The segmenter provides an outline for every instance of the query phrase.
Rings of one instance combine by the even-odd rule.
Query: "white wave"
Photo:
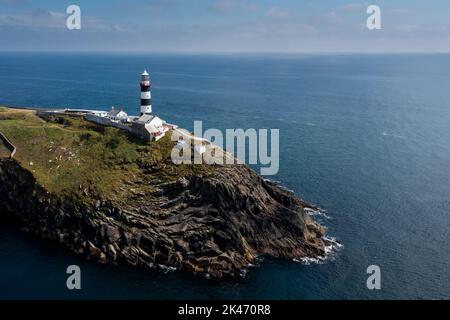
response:
[[[383,131],[381,134],[384,136],[389,136],[400,139],[406,139],[406,136],[400,135],[394,133],[390,133],[386,131]]]
[[[283,185],[280,181],[268,179],[267,178],[263,178],[264,181],[270,183],[274,184],[278,187],[288,192],[295,194],[295,191],[291,189],[289,189]]]
[[[330,244],[324,247],[325,254],[324,256],[312,257],[306,257],[294,258],[293,261],[296,262],[306,265],[315,264],[322,264],[326,262],[328,260],[333,259],[337,251],[338,251],[343,248],[343,244],[340,243],[336,238],[332,237],[328,237],[324,236],[322,239],[328,242]]]
[[[173,272],[177,270],[175,267],[166,266],[166,265],[159,264],[158,267],[165,273]]]
[[[322,217],[327,219],[331,219],[331,217],[330,216],[326,214],[325,210],[319,209],[309,208],[305,207],[307,208],[304,208],[305,213],[313,217],[317,216]]]
[[[278,185],[281,183],[280,181],[268,179],[269,178],[264,178],[262,179],[266,182],[272,183]]]
[[[257,256],[253,262],[254,263],[248,263],[247,268],[259,268],[264,260],[264,257],[262,256]]]
[[[278,185],[278,187],[286,191],[291,193],[295,193],[294,190],[288,188],[282,185]]]
[[[305,265],[309,265],[313,263],[318,264],[322,261],[322,260],[318,258],[303,257],[301,258],[294,258],[293,261],[296,262],[301,263]]]
[[[336,239],[337,238],[324,236],[323,239],[329,242],[331,244],[325,247],[325,254],[328,255],[329,255],[343,248],[343,244],[342,244]]]

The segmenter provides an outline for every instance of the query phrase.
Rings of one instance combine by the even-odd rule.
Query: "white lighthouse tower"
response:
[[[151,114],[152,112],[151,97],[151,84],[149,76],[149,74],[146,70],[142,73],[141,78],[140,86],[141,88],[141,105],[140,112],[141,110],[141,115],[147,114]]]

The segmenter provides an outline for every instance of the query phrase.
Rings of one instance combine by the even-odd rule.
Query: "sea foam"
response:
[[[306,207],[307,208],[304,208],[305,213],[309,215],[309,216],[318,217],[316,216],[322,217],[326,219],[330,219],[332,218],[328,215],[327,215],[325,210],[321,209],[314,208],[310,208]]]
[[[315,264],[322,264],[326,262],[328,260],[333,260],[335,256],[336,252],[337,252],[343,248],[343,244],[339,242],[336,238],[332,237],[324,236],[322,239],[326,241],[328,244],[324,249],[325,253],[323,256],[313,257],[306,257],[294,258],[293,261],[296,262],[306,265]]]

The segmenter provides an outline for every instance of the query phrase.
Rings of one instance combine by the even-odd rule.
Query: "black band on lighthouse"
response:
[[[151,114],[152,112],[151,99],[151,84],[149,75],[147,71],[144,71],[141,76],[140,89],[141,87],[141,115],[146,114]]]

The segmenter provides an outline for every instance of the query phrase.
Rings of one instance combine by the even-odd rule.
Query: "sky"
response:
[[[104,1],[96,0],[0,0],[0,51],[80,51],[143,52],[209,52],[216,53],[239,52],[283,53],[324,52],[358,52],[371,53],[394,52],[450,52],[450,0],[374,0],[368,1],[346,0],[134,0],[123,1],[115,0]],[[67,30],[67,7],[73,4],[81,8],[81,30]],[[366,26],[366,21],[369,16],[366,11],[369,5],[378,5],[381,10],[381,30],[369,30]]]

